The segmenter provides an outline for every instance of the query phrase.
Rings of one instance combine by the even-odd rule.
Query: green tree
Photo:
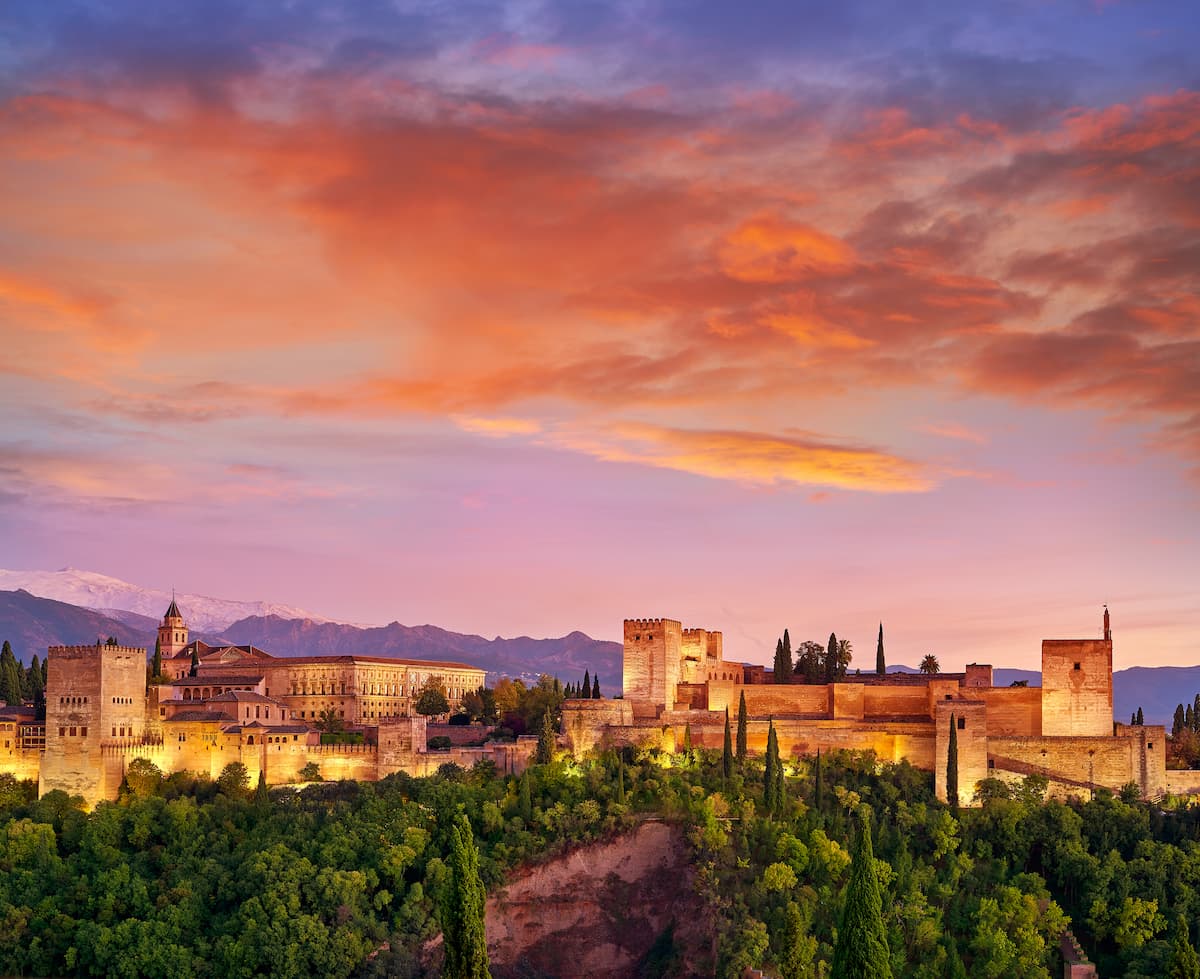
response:
[[[556,747],[556,729],[550,711],[547,709],[543,717],[539,735],[539,739],[535,755],[535,764],[547,764],[553,761]]]
[[[320,767],[318,763],[310,761],[305,764],[300,770],[298,774],[301,781],[308,782],[320,781],[321,777]]]
[[[230,798],[245,799],[249,792],[249,775],[244,763],[235,761],[228,764],[224,767],[219,776],[217,782],[220,791]]]
[[[1136,713],[1135,724],[1139,726],[1144,726],[1144,718],[1143,709],[1139,706]]]
[[[777,642],[773,667],[773,682],[777,684],[785,684],[790,682],[792,667],[790,653],[785,657],[783,638],[779,638]]]
[[[879,628],[877,644],[876,673],[881,676],[886,675],[886,666],[884,649],[883,630],[882,623],[880,623]]]
[[[159,767],[147,759],[138,757],[130,761],[126,769],[125,780],[127,786],[132,793],[139,798],[146,798],[159,794],[163,783],[164,775]]]
[[[782,809],[781,789],[782,785],[782,768],[780,760],[777,735],[773,725],[773,718],[769,724],[764,773],[764,787],[763,791],[764,811],[770,816],[778,815]]]
[[[831,633],[829,639],[826,651],[824,667],[825,682],[832,683],[836,679],[839,654],[839,644],[835,633]]]
[[[9,642],[5,640],[0,648],[0,696],[8,706],[18,706],[22,704],[20,672],[19,667]]]
[[[957,726],[955,715],[951,713],[949,721],[950,727],[946,768],[946,786],[947,800],[952,807],[957,810],[959,803],[958,768]]]
[[[320,730],[329,734],[336,734],[344,730],[344,722],[337,709],[329,707],[321,710],[318,715],[317,721],[317,725]]]
[[[598,674],[593,677],[592,683],[591,698],[594,699],[601,699],[601,696],[598,679]]]
[[[1187,919],[1180,913],[1177,917],[1166,979],[1200,979],[1200,959],[1190,941]]]
[[[816,938],[809,934],[808,924],[803,916],[800,906],[794,901],[789,901],[784,912],[784,922],[779,939],[779,950],[777,962],[781,979],[809,979],[813,974],[814,962],[818,946]]]
[[[581,696],[586,697],[590,696],[591,679],[589,671],[585,667],[585,672],[583,682],[581,688]]]
[[[805,683],[816,684],[823,679],[825,648],[820,642],[809,640],[803,642],[798,646],[795,661],[794,673],[802,676]]]
[[[189,676],[196,677],[199,671],[199,662],[198,647],[194,644],[192,648],[189,673]]]
[[[152,676],[156,678],[162,676],[162,661],[161,642],[160,638],[156,637],[152,665]]]
[[[816,755],[815,762],[814,793],[814,808],[819,812],[822,805],[822,766],[820,749],[818,748]]]
[[[1172,728],[1172,737],[1176,737],[1185,726],[1185,713],[1184,706],[1181,702],[1175,709]]]
[[[853,855],[850,880],[848,886],[830,974],[832,979],[891,979],[890,953],[882,913],[882,897],[876,862],[874,858],[868,810],[859,810],[859,830]]]
[[[739,763],[745,762],[748,751],[748,736],[747,732],[748,722],[748,717],[744,690],[740,695],[737,721],[736,742],[736,758]]]
[[[940,673],[940,666],[937,657],[932,654],[926,654],[921,661],[919,668],[920,672],[927,675],[935,675]]]
[[[426,716],[435,716],[448,713],[450,709],[444,682],[440,676],[430,675],[423,683],[414,705],[414,710],[419,714]]]
[[[443,896],[441,911],[445,961],[442,979],[491,979],[486,944],[484,915],[485,909],[485,890],[479,872],[479,859],[471,826],[465,815],[460,815],[451,831],[451,849],[448,862],[449,880]]]
[[[45,694],[44,673],[37,654],[33,655],[29,671],[30,698],[39,712],[44,711],[45,703]]]
[[[264,772],[260,770],[259,777],[255,792],[254,799],[255,806],[260,809],[264,809],[269,808],[269,794]]]
[[[624,805],[626,801],[625,772],[624,754],[618,754],[618,777],[616,798],[618,803]]]
[[[527,827],[532,822],[533,811],[531,789],[531,774],[527,771],[522,774],[519,785],[518,798],[519,814]]]
[[[733,754],[731,726],[728,707],[725,708],[725,719],[723,749],[722,766],[723,777],[727,779],[732,776],[734,759]]]

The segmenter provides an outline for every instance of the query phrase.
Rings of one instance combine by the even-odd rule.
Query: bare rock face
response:
[[[494,979],[561,979],[584,976],[590,979],[627,979],[638,976],[686,977],[712,975],[711,938],[705,927],[700,901],[694,894],[688,848],[679,829],[657,822],[648,822],[614,841],[585,847],[541,865],[524,870],[510,880],[504,891],[487,899],[486,930]]]

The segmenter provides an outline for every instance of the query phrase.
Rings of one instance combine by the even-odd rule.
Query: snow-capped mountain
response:
[[[112,614],[124,611],[160,619],[171,600],[171,591],[141,587],[103,574],[70,568],[57,571],[17,571],[0,569],[0,591],[23,589],[33,595]],[[296,607],[263,601],[244,602],[179,593],[175,597],[187,624],[195,632],[219,633],[233,622],[252,616],[276,616],[283,619],[304,619],[325,623],[333,620]]]

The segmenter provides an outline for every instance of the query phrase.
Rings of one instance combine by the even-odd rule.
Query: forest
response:
[[[1041,977],[1061,974],[1059,940],[1068,924],[1105,977],[1197,977],[1194,924],[1200,916],[1200,805],[1158,806],[1099,790],[1091,801],[1045,801],[1036,777],[1014,788],[995,781],[982,784],[983,807],[958,810],[934,800],[931,774],[862,753],[834,753],[805,761],[750,757],[729,738],[725,751],[621,749],[579,761],[560,755],[517,776],[500,776],[489,763],[466,771],[449,764],[429,779],[395,775],[377,783],[317,783],[304,788],[252,786],[236,762],[215,781],[182,773],[164,776],[146,762],[132,767],[119,799],[84,813],[78,800],[0,776],[0,973],[34,975],[197,976],[432,976],[444,973],[436,936],[459,896],[449,865],[465,820],[477,852],[478,879],[489,893],[517,866],[612,836],[651,816],[671,820],[685,831],[713,949],[676,949],[666,933],[642,967],[641,976],[738,975],[749,965],[788,979],[855,974],[902,977]],[[867,972],[847,972],[838,937],[856,928],[873,935]]]

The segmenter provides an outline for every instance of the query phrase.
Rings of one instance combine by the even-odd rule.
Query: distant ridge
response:
[[[360,654],[465,661],[486,669],[493,678],[503,675],[533,679],[542,672],[557,676],[564,682],[579,682],[585,669],[599,676],[602,694],[618,693],[622,680],[622,644],[594,639],[580,632],[543,640],[527,637],[485,639],[481,636],[458,634],[432,625],[406,626],[396,622],[380,627],[363,627],[304,618],[292,619],[271,615],[245,617],[218,631],[192,631],[191,636],[212,643],[251,643],[276,655]],[[98,611],[17,591],[0,591],[0,640],[9,639],[18,658],[27,663],[34,653],[44,657],[48,645],[90,643],[111,635],[123,643],[152,649],[158,618],[121,610]],[[1125,722],[1141,706],[1147,722],[1170,726],[1176,704],[1190,702],[1200,690],[1200,665],[1189,667],[1134,667],[1114,673],[1114,718]],[[1017,680],[1040,687],[1038,671],[996,668],[993,675],[996,686],[1007,686]],[[918,672],[915,668],[900,664],[888,667],[888,672]]]

